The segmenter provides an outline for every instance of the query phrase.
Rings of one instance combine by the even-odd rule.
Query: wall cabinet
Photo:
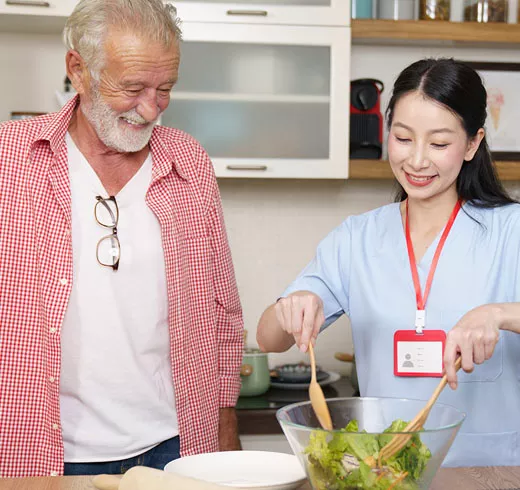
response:
[[[67,18],[73,10],[76,0],[0,0],[0,32],[23,33],[46,33],[59,34],[62,30],[65,24]]]
[[[65,17],[69,15],[73,8],[75,2],[70,0],[0,0],[0,14],[26,15],[43,16],[61,16]]]
[[[347,178],[348,157],[349,58],[350,34],[349,28],[336,28],[187,22],[183,24],[184,37],[179,82],[173,91],[171,104],[162,116],[162,124],[182,129],[197,138],[207,150],[213,161],[218,177],[335,178]]]
[[[349,9],[350,1],[344,0],[237,0],[233,2],[222,0],[181,0],[174,3],[178,10],[179,16],[185,21],[189,21],[243,23],[307,25],[332,26],[332,25],[345,26],[349,24],[350,14]]]
[[[265,0],[259,3],[249,0],[236,0],[232,3],[216,0],[197,1],[181,0],[175,3],[182,21],[183,39],[179,82],[173,91],[171,103],[161,118],[161,124],[182,129],[200,141],[211,157],[218,177],[277,178],[346,178],[348,174],[349,97],[350,85],[350,49],[349,2],[345,0]],[[0,30],[38,32],[55,29],[56,34],[60,33],[77,0],[0,0]]]

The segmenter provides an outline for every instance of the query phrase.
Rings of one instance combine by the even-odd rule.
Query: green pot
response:
[[[247,397],[260,395],[268,391],[270,384],[270,371],[269,371],[267,354],[262,352],[258,349],[245,349],[240,373],[241,377],[241,383],[240,397]]]

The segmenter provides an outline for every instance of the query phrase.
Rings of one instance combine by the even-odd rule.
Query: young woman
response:
[[[452,390],[444,390],[439,400],[467,412],[467,417],[444,463],[449,466],[517,465],[520,459],[520,334],[520,281],[520,206],[508,197],[497,178],[485,137],[486,91],[478,74],[466,65],[451,59],[426,59],[412,64],[398,76],[387,112],[389,161],[400,187],[397,202],[358,216],[351,216],[320,243],[315,257],[276,303],[267,308],[259,322],[257,340],[262,350],[279,352],[287,349],[295,342],[304,353],[320,332],[345,313],[351,320],[361,396],[429,398],[445,369]],[[455,358],[461,355],[463,371],[455,374]]]

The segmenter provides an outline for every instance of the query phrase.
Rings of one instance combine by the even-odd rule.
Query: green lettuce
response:
[[[314,487],[319,490],[350,490],[354,489],[395,490],[418,490],[417,483],[431,457],[431,453],[426,445],[422,443],[418,434],[414,434],[406,446],[394,456],[386,461],[381,468],[376,468],[380,449],[393,438],[392,432],[402,432],[408,423],[397,419],[381,434],[377,435],[359,432],[358,421],[352,420],[345,428],[335,432],[329,442],[327,431],[312,431],[309,442],[304,452],[307,456],[308,463],[307,467],[310,479]]]

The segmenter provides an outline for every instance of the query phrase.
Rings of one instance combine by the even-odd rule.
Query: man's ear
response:
[[[87,92],[90,84],[90,74],[82,57],[77,51],[70,49],[66,55],[66,67],[67,75],[76,91],[81,95]]]
[[[469,140],[467,149],[464,158],[465,161],[471,161],[479,147],[485,135],[485,130],[482,128],[480,128],[475,136]]]

